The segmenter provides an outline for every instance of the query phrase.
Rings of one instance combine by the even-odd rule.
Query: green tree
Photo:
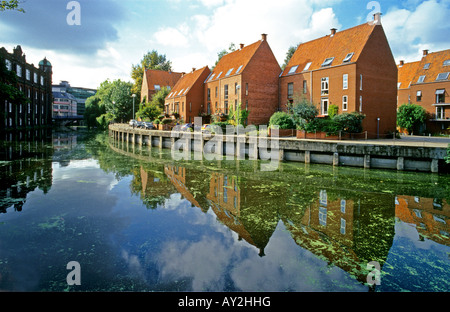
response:
[[[141,103],[140,108],[136,115],[136,117],[141,119],[142,120],[152,121],[156,119],[163,112],[161,108],[153,103]]]
[[[285,57],[284,63],[281,68],[284,70],[288,64],[293,55],[296,51],[300,43],[295,46],[290,46],[286,54],[286,59]]]
[[[21,2],[22,1],[16,0],[7,0],[3,1],[4,0],[0,1],[0,11],[11,10],[15,10],[20,12],[25,13],[25,10],[19,6]]]
[[[89,128],[98,127],[100,126],[98,122],[97,123],[97,118],[103,114],[106,114],[106,109],[104,105],[101,105],[101,101],[99,97],[97,95],[90,97],[86,100],[84,118],[88,127]]]
[[[399,107],[397,114],[397,124],[399,127],[407,130],[409,134],[413,133],[415,130],[419,130],[419,126],[423,124],[426,120],[427,113],[425,109],[421,106],[416,104],[404,104]]]
[[[291,112],[293,121],[294,121],[296,128],[301,130],[305,130],[306,125],[315,119],[319,112],[318,108],[312,103],[307,100],[308,99],[304,98],[299,98],[295,99],[293,104],[288,106],[288,110]]]
[[[29,101],[25,94],[16,87],[17,80],[17,76],[15,72],[7,69],[4,58],[0,58],[0,98],[12,103],[13,104],[28,103]]]
[[[292,118],[292,115],[288,113],[284,112],[275,112],[271,117],[269,121],[269,125],[270,127],[274,126],[278,126],[280,130],[281,129],[295,129],[295,124]]]
[[[167,60],[166,55],[160,55],[156,50],[152,50],[152,51],[145,54],[139,64],[133,65],[132,64],[131,77],[134,81],[132,89],[132,93],[139,95],[138,98],[140,98],[140,94],[143,80],[143,76],[145,69],[150,69],[168,71],[172,71],[172,66],[171,61]]]
[[[240,125],[245,126],[245,124],[249,114],[249,111],[241,108],[241,103],[239,102],[235,110],[233,106],[232,106],[229,111],[228,118],[228,123],[235,126]]]
[[[449,143],[447,150],[447,155],[445,156],[445,160],[447,164],[450,164],[450,145]]]
[[[168,95],[170,92],[170,90],[166,87],[162,87],[158,92],[154,94],[150,103],[151,103],[158,106],[161,110],[164,110],[165,103],[165,99]]]

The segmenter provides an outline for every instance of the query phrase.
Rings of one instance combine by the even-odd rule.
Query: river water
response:
[[[450,176],[441,174],[390,171],[283,162],[273,171],[261,170],[262,161],[246,160],[173,160],[170,151],[113,142],[105,134],[84,132],[54,132],[51,140],[1,142],[0,186],[0,291],[236,291],[395,292],[402,291],[425,292],[450,292]]]

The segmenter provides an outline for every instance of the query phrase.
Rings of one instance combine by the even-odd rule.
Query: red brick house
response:
[[[228,115],[231,107],[237,108],[238,103],[241,103],[241,109],[249,109],[248,124],[267,124],[271,116],[278,109],[278,80],[281,69],[267,41],[267,35],[263,34],[262,39],[248,46],[241,44],[239,49],[222,57],[212,71],[210,75],[205,81],[205,91],[204,98],[205,106],[203,112],[208,115]]]
[[[420,105],[428,112],[428,118],[424,129],[430,132],[445,133],[449,133],[450,121],[450,99],[449,95],[450,87],[450,49],[432,53],[427,50],[423,50],[423,58],[419,61],[408,63],[401,61],[398,67],[399,78],[398,85],[398,106],[407,103],[412,103]]]
[[[194,117],[201,115],[204,105],[204,82],[210,73],[210,70],[207,66],[197,70],[195,68],[189,73],[182,76],[171,90],[171,91],[165,100],[165,113],[169,115],[173,114],[175,112],[179,114],[179,118],[187,122],[194,122]]]
[[[173,88],[182,75],[182,73],[178,73],[159,70],[144,69],[143,79],[141,91],[141,102],[149,102],[152,98],[154,94],[161,90],[162,87],[166,87]]]
[[[299,45],[285,69],[280,76],[280,88],[279,109],[287,111],[287,103],[293,103],[295,96],[304,97],[318,106],[321,116],[327,116],[329,106],[333,104],[339,107],[338,113],[349,112],[360,112],[366,115],[363,124],[363,130],[367,132],[369,137],[381,137],[396,130],[397,76],[397,67],[387,39],[381,23],[380,14],[375,14],[373,21],[342,31],[332,29],[329,35]]]

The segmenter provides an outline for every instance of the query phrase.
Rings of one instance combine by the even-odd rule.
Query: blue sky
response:
[[[137,64],[148,51],[156,50],[172,61],[173,70],[180,72],[214,64],[219,51],[228,47],[231,43],[248,45],[260,39],[262,33],[268,33],[268,42],[281,65],[289,47],[300,42],[305,42],[328,34],[331,27],[343,30],[363,23],[378,9],[383,13],[382,22],[396,60],[414,61],[420,59],[422,50],[438,51],[450,48],[450,0],[382,0],[378,1],[332,0],[111,0],[79,0],[81,25],[68,25],[66,16],[74,10],[67,9],[68,0],[27,0],[23,3],[26,13],[0,12],[0,45],[11,51],[17,45],[21,45],[27,57],[27,61],[36,64],[45,56],[53,63],[54,83],[67,79],[73,86],[97,88],[101,82],[109,78],[131,81],[130,74],[132,64]]]

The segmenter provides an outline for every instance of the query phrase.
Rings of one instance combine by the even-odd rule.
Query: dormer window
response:
[[[431,64],[432,63],[428,63],[424,65],[423,69],[429,69]]]
[[[449,60],[445,60],[443,63],[443,66],[450,66],[450,58]]]
[[[219,79],[221,75],[223,72],[220,72],[216,79]]]
[[[426,76],[424,75],[422,76],[420,76],[417,82],[418,83],[423,83],[425,79]]]
[[[226,74],[225,76],[228,77],[234,69],[235,68],[231,68]]]
[[[298,65],[294,66],[292,66],[288,73],[288,74],[292,74],[296,72],[298,68]]]
[[[436,77],[436,81],[445,80],[447,80],[449,76],[450,73],[448,72],[444,73],[442,73],[438,74],[437,79]]]
[[[242,64],[241,67],[240,65],[236,72],[236,74],[240,74],[239,73],[241,70],[243,66]]]
[[[348,54],[347,54],[343,61],[345,64],[345,62],[349,62],[352,58],[354,54],[353,52]]]
[[[332,63],[334,59],[334,57],[330,58],[327,58],[323,63],[321,66],[323,67],[330,66]]]
[[[178,94],[179,95],[181,95],[184,90],[183,88]]]
[[[308,62],[303,70],[304,71],[305,71],[309,70],[310,66],[311,66],[312,62]]]
[[[208,81],[208,82],[213,80],[213,79],[215,75],[216,74],[212,74]]]

